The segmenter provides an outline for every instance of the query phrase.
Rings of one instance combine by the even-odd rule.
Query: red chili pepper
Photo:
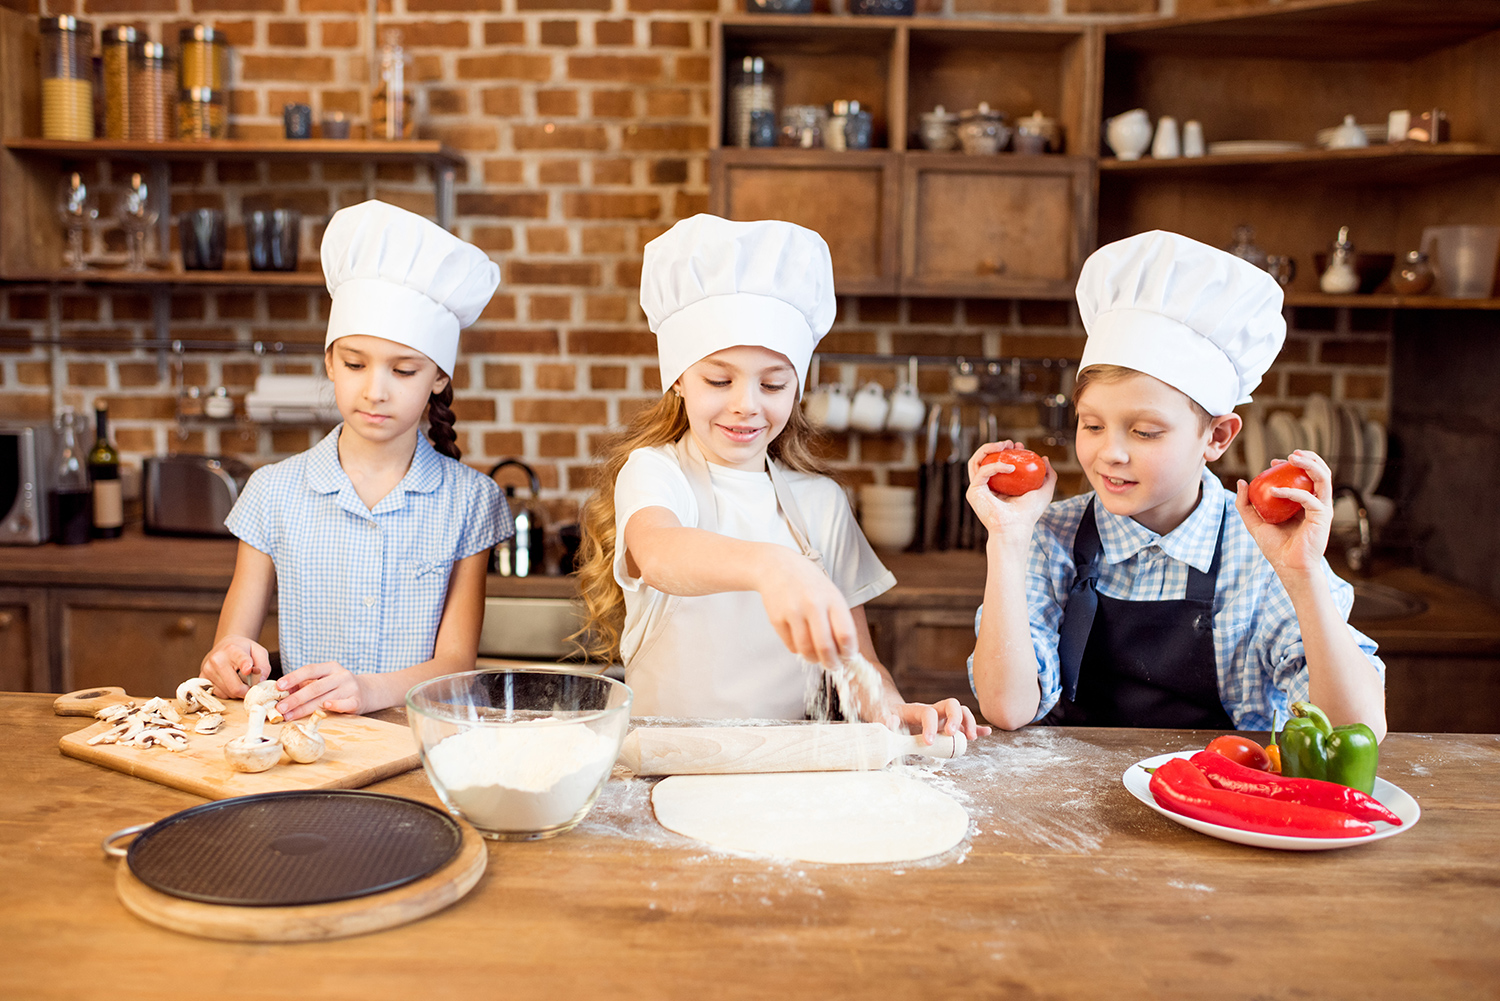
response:
[[[1398,826],[1402,824],[1401,818],[1373,798],[1358,790],[1336,783],[1313,779],[1283,777],[1240,765],[1217,753],[1205,750],[1194,755],[1190,762],[1201,770],[1214,787],[1244,794],[1344,812],[1362,821],[1382,821]]]
[[[1165,809],[1194,819],[1248,831],[1275,835],[1320,838],[1341,838],[1362,836],[1374,833],[1374,827],[1341,812],[1254,796],[1214,788],[1202,771],[1185,759],[1172,758],[1154,771],[1149,787],[1158,804]]]

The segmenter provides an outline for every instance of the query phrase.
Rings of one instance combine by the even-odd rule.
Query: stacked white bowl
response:
[[[911,545],[915,537],[917,522],[916,489],[910,487],[875,485],[864,485],[859,488],[860,523],[866,537],[875,548],[890,551],[901,551]]]

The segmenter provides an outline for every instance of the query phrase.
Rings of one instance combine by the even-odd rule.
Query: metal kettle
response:
[[[530,494],[527,504],[517,505],[514,484],[503,487],[516,531],[511,537],[500,542],[490,552],[489,571],[504,576],[524,577],[544,575],[545,533],[544,516],[536,501],[540,493],[539,478],[533,470],[519,459],[507,458],[496,464],[488,473],[492,480],[501,469],[510,466],[517,467],[527,475]]]

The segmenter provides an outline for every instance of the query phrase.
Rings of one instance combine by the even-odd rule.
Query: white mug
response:
[[[1152,157],[1156,159],[1170,159],[1177,158],[1181,153],[1181,147],[1177,123],[1174,117],[1164,115],[1158,121],[1154,139],[1151,150]]]
[[[849,397],[841,384],[832,384],[816,388],[805,397],[804,406],[806,416],[812,424],[834,431],[846,430],[849,424],[851,405]]]
[[[883,388],[879,383],[871,381],[859,390],[854,396],[851,402],[848,425],[856,430],[867,433],[875,433],[884,429],[889,406]]]
[[[888,430],[896,432],[914,432],[922,427],[926,412],[926,407],[915,386],[910,383],[905,383],[896,388],[890,395],[888,412],[885,425]]]

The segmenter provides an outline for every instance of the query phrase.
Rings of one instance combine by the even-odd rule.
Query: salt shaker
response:
[[[1349,240],[1349,228],[1345,226],[1340,228],[1328,266],[1320,277],[1320,288],[1326,294],[1351,294],[1359,288],[1359,279],[1354,266],[1354,247]]]

